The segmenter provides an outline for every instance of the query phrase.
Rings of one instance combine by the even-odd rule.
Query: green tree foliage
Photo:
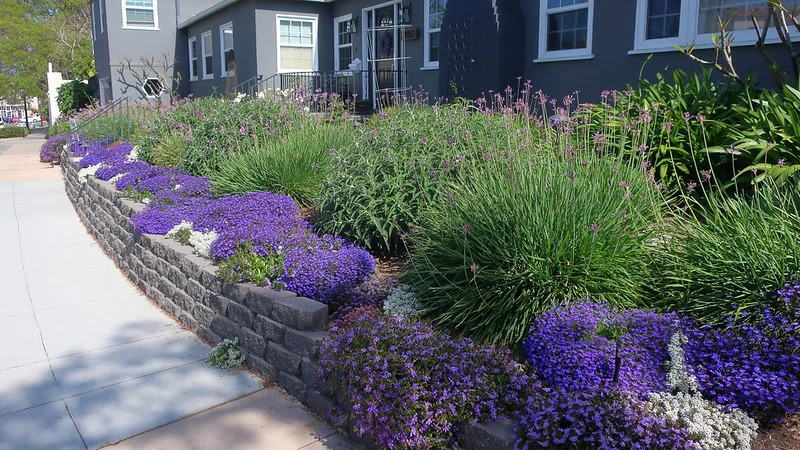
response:
[[[69,114],[73,111],[84,107],[92,103],[93,99],[93,94],[91,89],[87,83],[80,81],[74,80],[60,86],[57,91],[57,103],[61,112],[65,114]]]
[[[91,39],[91,15],[89,2],[84,0],[0,0],[0,84],[0,96],[18,97],[23,91],[30,96],[42,95],[46,89],[45,75],[48,62],[53,62],[55,70],[61,71],[66,78],[85,79],[94,74],[94,68]]]

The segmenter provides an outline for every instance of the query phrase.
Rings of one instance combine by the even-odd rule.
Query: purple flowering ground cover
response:
[[[298,206],[289,196],[265,192],[257,192],[217,198],[211,197],[209,180],[205,177],[193,176],[180,169],[153,166],[143,161],[129,161],[127,157],[133,148],[129,143],[121,143],[110,148],[102,142],[89,142],[80,146],[86,153],[79,163],[80,168],[101,164],[98,177],[107,180],[119,175],[115,185],[118,190],[140,194],[150,198],[150,206],[130,219],[136,230],[144,233],[165,234],[183,221],[191,222],[194,230],[202,232],[215,232],[217,236],[209,250],[213,260],[222,264],[246,248],[250,257],[267,259],[278,255],[280,263],[276,276],[262,280],[270,286],[285,288],[303,296],[328,303],[344,299],[375,270],[375,262],[371,255],[363,249],[335,236],[314,234],[310,223],[298,217]],[[226,264],[231,273],[226,274],[229,281],[250,281],[248,272],[235,264]]]

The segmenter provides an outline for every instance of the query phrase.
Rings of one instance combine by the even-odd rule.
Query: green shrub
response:
[[[473,172],[469,181],[450,185],[451,197],[441,196],[422,214],[418,230],[411,235],[410,268],[407,279],[419,296],[423,316],[446,329],[466,334],[480,340],[513,345],[521,340],[536,315],[559,304],[588,298],[603,299],[618,307],[633,307],[643,304],[651,283],[651,252],[646,245],[659,221],[661,196],[638,163],[610,154],[606,155],[593,151],[565,152],[565,144],[545,147],[518,153],[511,163],[504,159],[494,161]]]
[[[233,340],[225,339],[212,349],[207,360],[208,364],[212,367],[222,369],[227,369],[241,364],[245,359],[245,354],[239,347],[239,343],[238,338],[234,338]]]
[[[358,131],[354,147],[334,153],[334,169],[319,206],[321,215],[318,225],[326,232],[345,236],[376,252],[396,253],[404,249],[401,238],[416,222],[424,204],[441,194],[437,187],[441,183],[470,171],[470,167],[488,155],[499,154],[509,148],[517,148],[520,142],[530,139],[528,125],[514,116],[503,116],[471,112],[462,106],[416,107],[386,110],[371,119]]]
[[[660,292],[651,305],[665,310],[692,313],[703,323],[723,323],[728,317],[738,317],[740,311],[754,307],[758,308],[777,300],[772,293],[776,287],[782,286],[800,266],[800,198],[796,185],[777,187],[773,181],[759,183],[751,196],[726,196],[718,192],[710,195],[708,204],[695,203],[693,209],[697,217],[689,216],[671,220],[659,247],[661,274],[658,284]]]
[[[75,111],[83,108],[91,104],[94,100],[94,95],[90,87],[87,83],[78,80],[74,80],[61,85],[57,90],[57,97],[56,101],[61,114],[68,115]]]
[[[0,129],[0,138],[4,138],[23,137],[27,136],[31,131],[25,127],[11,126],[6,126],[1,128]]]
[[[213,190],[220,195],[240,194],[257,191],[267,191],[286,194],[302,205],[310,205],[319,198],[324,181],[330,176],[332,170],[331,155],[334,151],[343,152],[353,144],[353,135],[351,128],[326,125],[309,125],[290,134],[282,140],[255,141],[250,149],[240,150],[233,156],[220,162],[216,171],[211,174]]]
[[[59,120],[52,125],[48,127],[47,132],[47,138],[52,137],[61,134],[67,133],[72,129],[68,120]]]

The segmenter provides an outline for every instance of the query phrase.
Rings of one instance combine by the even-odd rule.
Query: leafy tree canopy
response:
[[[55,70],[62,72],[66,79],[86,79],[95,74],[93,58],[91,36],[91,14],[88,0],[0,0],[0,84],[0,97],[18,97],[22,91],[31,96],[43,95],[46,90],[46,79],[47,63],[52,62]]]

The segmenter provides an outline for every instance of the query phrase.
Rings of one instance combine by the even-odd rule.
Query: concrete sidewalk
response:
[[[212,370],[204,361],[210,348],[161,312],[123,276],[84,229],[65,194],[59,169],[38,163],[38,152],[44,137],[32,135],[0,142],[0,287],[0,414],[0,450],[35,449],[81,449],[96,448],[134,436],[116,446],[120,448],[249,448],[290,449],[353,448],[344,439],[283,392],[264,388],[262,381],[244,370]]]

